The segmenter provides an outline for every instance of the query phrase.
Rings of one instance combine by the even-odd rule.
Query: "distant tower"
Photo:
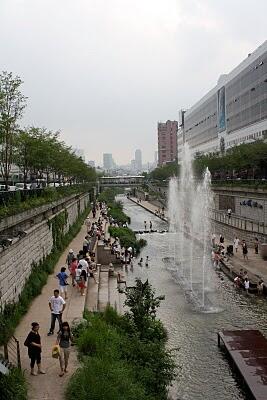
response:
[[[113,159],[112,154],[108,153],[104,153],[103,156],[103,166],[104,170],[110,170],[114,168],[114,163]]]
[[[135,152],[135,164],[136,170],[140,172],[141,170],[142,172],[142,154],[140,149],[137,149]]]

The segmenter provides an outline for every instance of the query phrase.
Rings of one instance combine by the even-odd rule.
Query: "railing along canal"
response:
[[[223,223],[242,230],[249,231],[256,233],[267,234],[267,226],[263,223],[265,222],[255,221],[233,215],[232,214],[230,218],[225,212],[222,211],[212,210],[212,219],[218,222]]]

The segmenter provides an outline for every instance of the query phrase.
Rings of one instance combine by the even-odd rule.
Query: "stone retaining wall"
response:
[[[0,305],[4,306],[8,302],[17,301],[26,280],[29,276],[31,272],[33,263],[38,263],[51,252],[53,245],[52,228],[49,226],[48,219],[36,224],[25,231],[26,235],[22,238],[13,240],[12,245],[2,251],[0,254],[1,259],[0,264]],[[65,207],[68,215],[67,222],[65,226],[65,231],[67,232],[70,226],[74,224],[78,216],[87,206],[89,202],[89,194],[84,194],[79,196],[71,202],[67,198]],[[48,218],[53,219],[56,213]]]
[[[248,231],[234,227],[225,223],[220,222],[213,220],[212,221],[212,231],[218,234],[222,234],[227,240],[233,241],[235,236],[236,236],[241,240],[245,240],[247,243],[249,247],[253,247],[254,245],[255,238],[257,237],[260,243],[266,243],[267,239],[266,235],[259,233]]]

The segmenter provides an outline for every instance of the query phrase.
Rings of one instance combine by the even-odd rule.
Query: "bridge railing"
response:
[[[255,221],[247,218],[241,217],[235,215],[231,215],[231,217],[228,216],[226,212],[222,211],[214,210],[212,210],[212,219],[213,219],[218,222],[226,224],[239,229],[249,231],[254,233],[267,234],[267,226],[264,222],[260,221]]]

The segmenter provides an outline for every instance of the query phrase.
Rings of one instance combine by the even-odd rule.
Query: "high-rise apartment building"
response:
[[[103,156],[103,166],[104,170],[110,170],[114,168],[114,163],[113,158],[111,153],[104,153]]]
[[[137,171],[141,171],[142,169],[142,154],[140,149],[137,149],[135,152],[135,167]]]
[[[178,121],[171,121],[169,120],[164,123],[158,123],[158,165],[161,166],[169,162],[177,161],[177,143]]]

